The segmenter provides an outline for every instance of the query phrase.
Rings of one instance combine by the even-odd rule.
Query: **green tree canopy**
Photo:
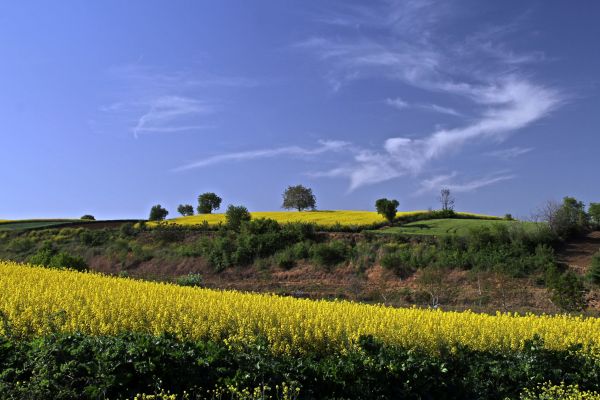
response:
[[[188,204],[180,204],[177,209],[178,212],[183,216],[190,216],[194,215],[194,209],[192,205]]]
[[[164,208],[160,205],[159,204],[152,207],[150,213],[149,220],[152,221],[161,221],[165,219],[169,212]]]
[[[389,222],[393,222],[396,215],[399,204],[398,200],[392,199],[382,198],[377,200],[375,204],[377,212],[386,218]]]
[[[593,223],[600,227],[600,203],[590,203],[590,205],[588,211],[589,216]]]
[[[283,203],[282,208],[287,209],[297,209],[298,211],[302,211],[308,209],[314,210],[316,206],[316,198],[311,189],[300,185],[294,186],[289,186],[283,194]]]
[[[219,196],[212,192],[207,192],[202,194],[198,198],[198,205],[197,210],[199,214],[211,214],[215,210],[219,210],[222,200]]]

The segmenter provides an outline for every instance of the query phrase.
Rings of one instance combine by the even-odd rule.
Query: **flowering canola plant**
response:
[[[320,226],[330,227],[338,224],[344,226],[368,226],[386,223],[386,219],[375,211],[344,210],[335,210],[331,211],[305,211],[301,212],[287,211],[250,212],[253,219],[266,218],[273,219],[280,223],[300,222],[309,223],[313,223]],[[217,225],[220,223],[225,223],[225,214],[220,213],[218,214],[200,214],[192,216],[175,218],[165,222],[169,224],[184,225],[198,225],[202,224],[206,221],[209,225]],[[400,218],[425,213],[428,211],[417,210],[419,211],[410,211],[398,212],[396,216]],[[478,217],[487,217],[483,215],[467,213],[458,213]]]
[[[487,315],[470,312],[450,312],[412,308],[400,309],[377,305],[367,305],[343,301],[319,301],[262,294],[255,294],[177,286],[172,284],[139,281],[90,273],[50,269],[0,261],[0,334],[43,335],[52,332],[79,332],[95,335],[111,335],[129,331],[154,334],[171,333],[183,339],[223,340],[231,343],[249,341],[260,335],[267,338],[275,352],[298,353],[313,351],[342,351],[352,346],[361,335],[370,334],[388,343],[434,351],[442,346],[462,345],[479,350],[517,350],[536,334],[543,338],[546,348],[563,349],[574,344],[582,344],[585,350],[596,352],[600,343],[600,319],[569,316],[520,316],[508,313]]]

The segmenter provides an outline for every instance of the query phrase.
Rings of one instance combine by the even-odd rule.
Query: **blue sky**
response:
[[[320,209],[372,209],[377,197],[398,198],[401,210],[436,208],[439,190],[446,186],[455,193],[457,209],[527,217],[543,202],[570,194],[586,202],[600,201],[598,149],[600,145],[600,3],[590,0],[573,3],[562,1],[285,1],[116,1],[6,2],[0,4],[0,173],[3,188],[0,198],[0,218],[77,217],[88,212],[99,218],[144,218],[153,204],[165,205],[174,217],[178,203],[196,203],[197,194],[215,190],[227,204],[243,204],[252,210],[279,210],[282,191],[291,184],[312,186]]]

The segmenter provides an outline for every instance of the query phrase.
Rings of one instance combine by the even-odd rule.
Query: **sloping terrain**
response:
[[[470,229],[485,227],[491,227],[495,225],[499,225],[510,226],[516,224],[523,224],[524,227],[534,229],[536,223],[524,223],[519,221],[497,220],[475,219],[432,219],[430,220],[419,221],[408,223],[400,226],[388,227],[373,232],[384,234],[397,234],[406,235],[427,236],[464,235],[468,234]]]
[[[567,264],[572,268],[581,273],[585,273],[590,265],[593,255],[600,250],[600,231],[593,231],[582,237],[570,240],[565,246],[563,250],[559,252],[558,257],[559,260]]]

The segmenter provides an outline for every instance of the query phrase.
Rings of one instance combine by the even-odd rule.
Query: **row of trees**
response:
[[[583,233],[591,229],[596,229],[600,228],[600,203],[591,203],[586,211],[585,204],[573,197],[563,197],[562,203],[551,201],[547,202],[538,214],[537,218],[546,222],[554,233],[562,238],[566,238]]]
[[[287,209],[295,209],[300,212],[306,210],[316,210],[316,197],[310,188],[300,185],[296,185],[287,187],[282,196],[283,198],[282,208]],[[213,192],[207,192],[198,196],[198,205],[196,209],[199,214],[210,214],[214,211],[219,209],[223,199]],[[381,198],[377,200],[375,205],[377,212],[383,216],[391,223],[396,217],[399,202],[394,199]],[[449,189],[442,189],[440,195],[440,202],[443,211],[450,211],[454,209],[455,200]],[[149,219],[152,221],[160,221],[165,219],[169,213],[167,210],[160,205],[154,205],[151,210]],[[176,210],[183,216],[190,216],[194,215],[194,207],[189,204],[180,204]]]
[[[398,200],[394,199],[381,198],[376,201],[375,205],[376,211],[390,222],[393,222],[396,216],[399,204]],[[441,190],[439,199],[441,206],[441,210],[445,212],[450,212],[454,211],[455,199],[451,192],[449,188],[445,188]]]
[[[290,186],[284,191],[282,208],[287,209],[296,209],[300,211],[316,209],[316,198],[311,189],[300,185]],[[198,196],[198,205],[196,208],[198,214],[210,214],[220,208],[223,199],[213,192],[207,192]],[[165,219],[169,213],[165,208],[160,205],[156,205],[151,208],[149,220],[154,221],[160,221]],[[183,216],[190,216],[194,215],[194,207],[190,204],[180,204],[176,210]]]

